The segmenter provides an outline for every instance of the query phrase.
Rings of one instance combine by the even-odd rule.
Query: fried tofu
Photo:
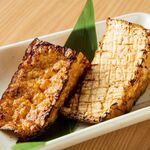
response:
[[[18,71],[14,75],[7,89],[2,96],[0,103],[0,129],[7,130],[11,130],[15,132],[20,139],[25,139],[29,138],[38,134],[54,122],[57,116],[59,110],[62,105],[76,85],[79,79],[85,71],[85,70],[89,65],[88,61],[84,55],[73,50],[51,44],[47,42],[41,41],[39,39],[35,39],[29,46],[26,51],[21,63],[18,68]]]
[[[148,42],[148,32],[142,26],[125,21],[112,19],[108,18],[106,26],[106,33],[99,45],[99,50],[96,51],[94,59],[93,58],[91,69],[89,69],[86,75],[82,85],[77,91],[70,101],[61,109],[62,114],[69,118],[76,119],[80,121],[95,124],[121,115],[130,111],[136,101],[139,97],[145,90],[148,84],[149,80],[148,73],[149,75],[150,61],[149,54],[150,48]]]

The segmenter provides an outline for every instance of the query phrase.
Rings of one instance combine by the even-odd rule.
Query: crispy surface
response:
[[[108,19],[107,22],[106,33],[101,42],[99,48],[96,52],[93,60],[91,69],[87,73],[82,85],[81,89],[79,88],[75,95],[67,105],[61,109],[61,110],[64,115],[70,118],[77,119],[84,122],[92,123],[96,123],[118,116],[130,111],[133,105],[140,95],[143,93],[147,86],[149,80],[148,75],[149,70],[148,69],[150,64],[149,61],[149,53],[148,34],[146,30],[142,26],[130,23],[125,21],[119,20]]]
[[[18,70],[14,75],[7,89],[4,93],[0,102],[0,125],[1,129],[9,130],[13,130],[18,136],[24,139],[33,136],[37,134],[47,126],[54,122],[55,118],[57,117],[57,113],[59,109],[63,104],[65,100],[68,96],[77,83],[79,77],[83,74],[85,69],[89,63],[82,53],[76,53],[75,51],[58,46],[53,45],[47,42],[45,42],[35,39],[29,46],[25,53],[21,64],[19,65]]]

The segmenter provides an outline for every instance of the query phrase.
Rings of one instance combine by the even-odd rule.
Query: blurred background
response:
[[[4,45],[15,42],[42,35],[48,34],[54,32],[59,31],[73,27],[86,1],[87,0],[0,0],[0,45]],[[145,12],[150,13],[150,0],[93,0],[94,2],[95,13],[96,21],[102,20],[108,17],[112,17],[128,13],[135,12]]]

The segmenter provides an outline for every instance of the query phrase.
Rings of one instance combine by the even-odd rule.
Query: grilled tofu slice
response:
[[[77,83],[79,78],[84,72],[86,67],[88,67],[89,63],[85,56],[81,53],[78,53],[73,50],[53,45],[47,42],[42,41],[35,39],[29,46],[26,51],[21,64],[19,65],[18,70],[14,75],[7,89],[4,93],[0,101],[0,128],[6,130],[12,130],[22,139],[26,139],[36,135],[40,132],[47,126],[53,123],[57,116],[58,111]]]
[[[70,102],[65,105],[61,110],[64,115],[70,118],[76,119],[80,121],[91,123],[96,123],[110,119],[128,112],[131,110],[135,102],[144,91],[146,88],[149,80],[148,75],[149,71],[148,69],[150,64],[149,60],[149,50],[150,50],[148,42],[148,32],[142,26],[124,21],[120,20],[114,20],[109,18],[107,21],[106,33],[101,42],[99,48],[96,52],[92,64],[91,69],[87,73],[83,82],[82,88],[79,87],[76,93],[73,97]]]

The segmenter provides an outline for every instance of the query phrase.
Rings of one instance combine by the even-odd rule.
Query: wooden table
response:
[[[0,0],[0,45],[4,45],[39,36],[62,30],[73,27],[86,1],[87,0]],[[150,150],[150,121],[147,121],[140,123],[133,126],[110,133],[89,141],[80,144],[69,148],[66,150]],[[94,0],[94,4],[96,16],[96,21],[101,20],[107,17],[111,17],[133,12],[145,12],[150,13],[150,0]]]

